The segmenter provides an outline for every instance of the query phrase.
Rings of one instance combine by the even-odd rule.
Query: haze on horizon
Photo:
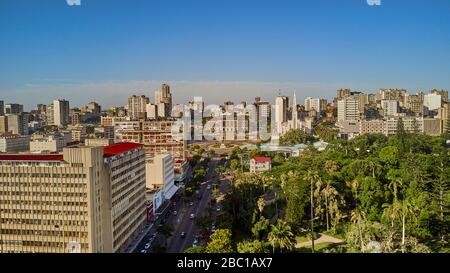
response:
[[[383,1],[381,6],[368,6],[365,0],[343,1],[320,0],[312,1],[240,1],[236,0],[220,1],[144,1],[94,1],[84,0],[80,6],[68,6],[65,0],[34,1],[20,0],[3,0],[0,5],[0,31],[2,38],[0,45],[0,101],[24,103],[28,110],[38,103],[47,103],[57,98],[67,98],[75,107],[96,100],[105,107],[124,104],[130,94],[145,94],[153,100],[153,93],[163,81],[171,85],[176,103],[184,103],[196,96],[203,96],[207,103],[221,103],[227,100],[238,102],[242,100],[251,101],[257,96],[273,101],[281,88],[281,94],[291,96],[295,90],[299,99],[309,96],[331,98],[339,88],[350,88],[357,91],[376,92],[380,88],[406,88],[412,93],[434,89],[450,89],[450,1],[407,0]]]

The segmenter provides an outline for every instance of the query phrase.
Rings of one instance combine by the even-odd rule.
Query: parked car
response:
[[[181,232],[180,236],[181,238],[185,238],[186,237],[186,233],[185,232]]]
[[[211,189],[211,185],[208,185],[207,188],[207,190],[210,190]]]
[[[176,216],[177,215],[177,211],[175,211],[172,213]]]
[[[198,243],[198,240],[196,239],[194,239],[192,246],[192,247],[196,247]]]
[[[195,217],[195,215],[194,214],[190,214],[190,219],[194,219]]]
[[[142,250],[141,253],[147,253],[147,251],[146,250]]]
[[[151,243],[147,243],[144,248],[145,248],[145,250],[149,249],[151,245]]]

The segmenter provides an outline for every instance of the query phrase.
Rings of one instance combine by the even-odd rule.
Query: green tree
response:
[[[259,221],[255,223],[251,230],[254,237],[259,240],[260,239],[262,238],[262,234],[268,230],[269,226],[269,220],[264,218],[265,217],[261,217]]]
[[[209,253],[231,253],[233,252],[232,245],[232,238],[231,240],[232,235],[231,231],[228,229],[217,229],[211,236],[211,240],[208,244],[206,248],[206,252]]]
[[[253,241],[249,241],[241,242],[237,244],[237,249],[238,253],[247,253],[251,254],[262,253],[268,253],[270,252],[266,246],[263,242],[256,240]]]
[[[314,141],[314,139],[312,136],[308,135],[302,130],[298,129],[294,129],[287,132],[287,133],[280,137],[280,144],[287,145],[305,144]]]
[[[294,235],[291,230],[290,226],[285,222],[281,220],[278,220],[276,224],[272,226],[271,230],[268,236],[268,240],[271,244],[273,248],[274,253],[276,248],[278,248],[282,253],[284,249],[285,250],[289,251],[293,249],[295,244],[295,239]]]
[[[196,247],[192,247],[185,250],[184,253],[193,253],[191,254],[205,253],[206,251],[207,250],[203,247],[197,246]]]

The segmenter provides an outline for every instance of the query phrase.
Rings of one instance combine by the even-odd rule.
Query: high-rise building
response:
[[[393,116],[397,115],[398,111],[398,101],[394,100],[382,100],[382,104],[381,102],[383,112],[383,116],[387,117],[389,116]]]
[[[69,101],[65,100],[55,100],[54,99],[52,108],[53,112],[53,122],[50,124],[57,126],[65,126],[69,124],[70,120],[69,116],[70,110],[70,108]]]
[[[146,110],[147,118],[150,119],[156,119],[158,116],[158,109],[157,105],[149,103],[148,105],[147,103]]]
[[[3,116],[5,114],[4,105],[4,101],[0,100],[0,116]]]
[[[162,189],[164,193],[165,199],[171,199],[178,189],[174,183],[174,161],[172,157],[166,153],[162,155],[158,155],[151,159],[146,162],[146,185],[147,189],[152,190]]]
[[[449,98],[448,91],[446,90],[440,90],[434,89],[429,92],[433,94],[441,95],[442,102],[445,103],[449,102]]]
[[[23,113],[23,109],[24,111],[23,105],[15,103],[9,103],[4,106],[4,110],[5,114],[19,114]]]
[[[170,86],[167,84],[163,83],[160,90],[155,91],[155,104],[158,105],[158,110],[160,118],[161,117],[170,117],[172,113],[173,103],[172,99],[172,95],[170,91]],[[160,105],[164,103],[164,106]]]
[[[424,106],[430,111],[431,111],[437,110],[442,107],[442,96],[439,94],[433,93],[428,94],[424,95]]]
[[[278,132],[281,132],[281,127],[284,122],[287,122],[288,118],[289,99],[285,96],[278,96],[275,101],[275,122],[278,128],[277,127]]]
[[[8,116],[0,116],[0,134],[9,132],[8,129]]]
[[[337,102],[338,121],[355,121],[360,119],[359,100],[360,99],[350,96],[352,97],[347,97],[342,99]]]
[[[135,120],[143,118],[145,118],[146,114],[146,107],[150,102],[149,98],[143,95],[140,96],[134,95],[128,98],[128,114],[131,119]]]
[[[327,105],[327,99],[313,98],[307,97],[309,98],[306,98],[304,103],[305,109],[306,111],[315,110],[320,113],[322,111],[326,111]]]
[[[175,169],[176,181],[182,181],[185,179],[187,163],[186,152],[186,140],[181,140],[172,132],[172,128],[178,120],[171,118],[173,119],[138,121],[127,121],[115,122],[115,138],[116,142],[129,142],[140,143],[144,145],[145,153],[148,159],[152,158],[158,155],[165,154],[171,155],[175,160]]]
[[[410,111],[415,115],[418,116],[422,116],[424,111],[424,99],[423,101],[424,95],[422,94],[417,94],[415,95],[408,95],[406,99],[406,108]]]
[[[62,154],[0,155],[0,191],[1,209],[0,250],[5,253],[108,253],[123,252],[132,240],[142,229],[146,223],[145,184],[145,159],[142,145],[129,143],[122,143],[104,147],[89,147],[65,148]]]
[[[26,114],[8,114],[7,116],[8,120],[7,123],[8,127],[8,131],[14,134],[23,135],[28,135],[29,131],[28,128],[29,116]]]

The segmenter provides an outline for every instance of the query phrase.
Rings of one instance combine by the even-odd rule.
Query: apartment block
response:
[[[174,182],[175,177],[174,172],[174,160],[170,155],[166,154],[167,155],[159,155],[147,161],[146,166],[146,185],[147,189],[152,191],[155,190],[162,189],[164,193],[165,199],[171,199],[178,189],[175,185]]]
[[[123,143],[104,147],[87,147],[65,148],[62,154],[32,155],[0,155],[0,191],[1,233],[0,250],[5,253],[106,253],[121,252],[126,248],[130,241],[143,227],[146,221],[145,186],[145,158],[142,145],[131,143]]]
[[[0,153],[16,153],[29,151],[30,145],[30,137],[28,136],[23,136],[15,134],[7,133],[3,133],[5,134],[0,134]]]
[[[360,113],[361,115],[359,104],[360,106],[360,101],[358,98],[352,97],[347,97],[342,99],[337,102],[338,121],[356,121],[360,119]]]

